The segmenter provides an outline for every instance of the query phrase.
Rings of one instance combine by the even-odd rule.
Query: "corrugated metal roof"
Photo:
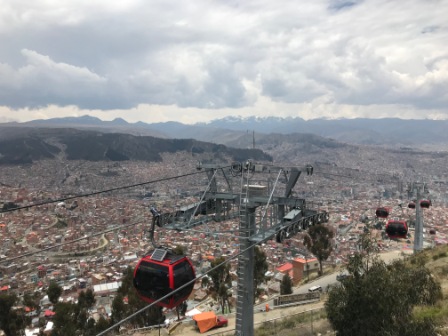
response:
[[[102,284],[95,285],[93,286],[94,290],[95,293],[107,291],[112,291],[116,290],[120,287],[122,282],[121,281],[119,282],[114,282]]]

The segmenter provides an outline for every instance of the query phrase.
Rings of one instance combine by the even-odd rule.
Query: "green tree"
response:
[[[93,307],[96,301],[95,297],[92,290],[90,288],[85,291],[81,291],[78,296],[78,307],[81,309],[89,309]]]
[[[152,306],[147,310],[148,314],[148,325],[163,324],[166,318],[164,314],[162,312],[162,307],[154,306]]]
[[[15,294],[0,294],[0,329],[4,331],[7,336],[15,336],[22,335],[25,327],[26,320],[24,319],[23,315],[18,314],[18,312],[12,309],[16,302],[17,302],[17,298]]]
[[[231,312],[230,299],[231,294],[229,292],[231,286],[230,267],[230,263],[226,263],[208,273],[211,278],[213,286],[212,289],[212,295],[220,304],[223,315],[225,312],[226,305]],[[212,261],[211,264],[212,269],[225,261],[225,257],[219,257]]]
[[[280,286],[280,295],[284,295],[291,294],[293,293],[292,286],[292,280],[290,276],[286,273],[283,277]]]
[[[130,315],[144,308],[148,304],[140,298],[133,284],[133,269],[129,266],[125,271],[122,279],[122,283],[118,290],[117,295],[114,300],[112,306],[112,322],[117,323],[125,317]],[[147,325],[159,324],[161,316],[160,307],[153,307],[158,311],[154,311],[150,308],[137,315],[128,322],[135,327],[143,327]],[[123,304],[124,298],[127,298],[128,305]]]
[[[266,255],[262,249],[258,246],[255,246],[254,251],[254,303],[256,298],[256,297],[261,294],[260,291],[259,287],[261,284],[266,282],[266,277],[265,275],[268,270],[268,265]]]
[[[95,305],[96,301],[95,296],[93,290],[89,288],[89,289],[86,290],[86,308],[90,309],[91,308]]]
[[[114,324],[120,321],[127,316],[127,311],[126,307],[124,303],[124,298],[122,294],[118,293],[115,297],[112,302],[112,308],[111,323]]]
[[[48,296],[49,301],[55,305],[57,303],[58,303],[59,298],[62,293],[62,287],[58,285],[55,281],[51,281],[49,286],[46,292]]]
[[[96,328],[95,325],[95,321],[93,318],[89,318],[87,321],[83,334],[85,336],[93,336],[97,334]]]
[[[96,334],[97,334],[107,329],[110,325],[108,321],[102,316],[101,315],[99,319],[96,323],[95,326],[95,330]]]
[[[323,225],[313,225],[308,230],[308,234],[304,238],[304,243],[308,250],[318,259],[319,265],[319,274],[322,275],[323,271],[322,262],[328,259],[332,251],[331,239],[333,238],[333,233],[327,226]]]
[[[27,292],[26,292],[23,297],[23,305],[32,309],[35,309],[39,307],[39,303],[37,297]]]
[[[55,305],[54,310],[55,314],[53,318],[54,324],[54,328],[52,332],[52,336],[76,336],[78,333],[76,309],[76,305],[71,303],[60,302]]]
[[[134,271],[131,267],[127,267],[125,271],[123,273],[122,283],[120,287],[118,288],[118,292],[122,294],[124,297],[127,296],[130,291],[134,288],[133,283],[133,279]]]
[[[366,262],[367,254],[363,250],[350,259],[347,269],[351,276],[347,278],[341,283],[332,287],[325,305],[327,316],[337,334],[341,336],[351,336],[360,335],[371,336],[390,335],[411,336],[415,335],[430,336],[436,335],[434,324],[430,319],[416,319],[413,315],[413,308],[418,305],[433,305],[443,296],[439,285],[424,266],[423,261],[416,258],[413,264],[400,260],[387,265],[378,258],[370,258],[370,262]]]

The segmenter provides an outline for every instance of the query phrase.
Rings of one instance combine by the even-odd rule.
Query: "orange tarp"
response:
[[[203,333],[211,329],[216,326],[217,322],[217,317],[215,313],[213,312],[202,312],[204,313],[197,314],[192,317],[196,322],[198,326],[200,332]]]

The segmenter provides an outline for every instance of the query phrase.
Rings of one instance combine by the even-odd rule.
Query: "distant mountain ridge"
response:
[[[103,121],[98,118],[89,116],[58,118],[44,120],[36,120],[24,123],[16,123],[2,124],[6,126],[15,126],[65,127],[98,130],[104,132],[118,132],[136,135],[148,135],[163,138],[190,139],[235,146],[237,144],[243,148],[251,147],[251,142],[244,142],[248,134],[255,133],[257,141],[271,134],[281,134],[285,135],[298,133],[312,134],[346,143],[368,145],[376,145],[396,147],[406,146],[419,148],[428,147],[436,147],[445,148],[448,143],[448,120],[408,120],[395,118],[375,119],[360,118],[356,119],[321,119],[305,120],[301,118],[259,117],[228,117],[214,120],[210,122],[188,125],[173,121],[169,122],[147,124],[143,122],[129,123],[120,118],[109,121]]]
[[[192,139],[164,139],[147,136],[136,136],[120,133],[104,133],[96,131],[61,128],[16,127],[0,127],[0,164],[27,164],[44,159],[57,159],[99,161],[126,161],[131,160],[161,162],[163,153],[188,152],[193,156],[205,154],[214,159],[223,161],[228,158],[238,161],[243,161],[249,158],[264,161],[272,161],[272,157],[258,149],[252,149],[230,148],[223,145],[199,141]]]

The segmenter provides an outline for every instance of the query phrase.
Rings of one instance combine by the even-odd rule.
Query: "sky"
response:
[[[448,119],[448,0],[249,0],[245,1],[225,0],[0,0],[0,122],[19,121],[60,117],[91,115],[106,121],[121,117],[129,122],[156,122],[177,121],[189,124],[232,116],[255,116],[300,117],[304,119],[375,118],[396,117],[406,119]]]

